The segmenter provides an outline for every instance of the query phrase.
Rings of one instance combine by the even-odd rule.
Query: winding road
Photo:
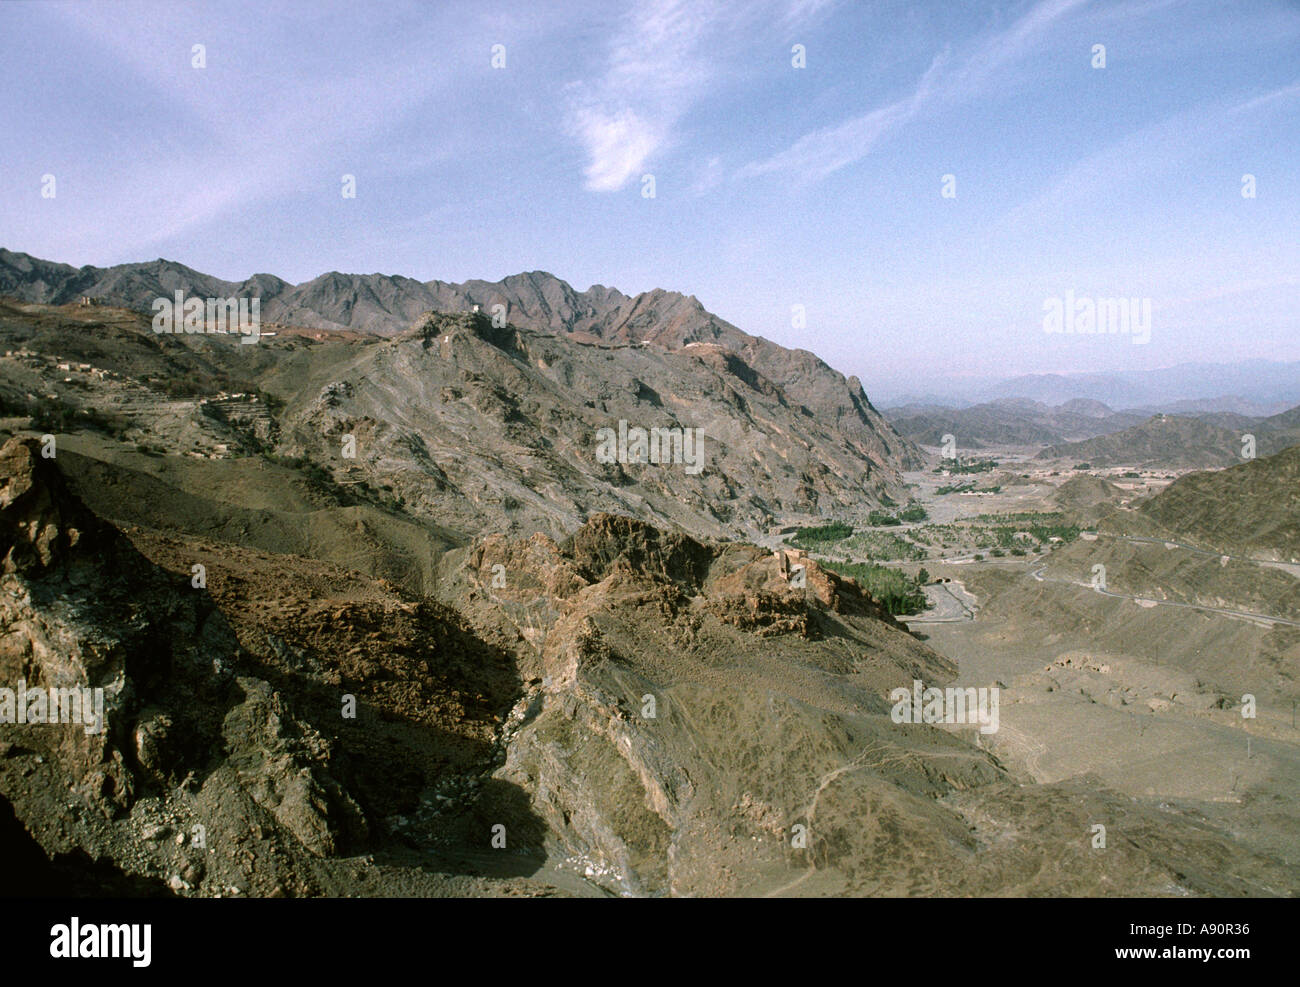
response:
[[[902,618],[908,625],[958,622],[975,620],[976,598],[966,590],[960,581],[927,584],[923,589],[931,607],[920,614]]]
[[[1284,625],[1300,627],[1300,621],[1276,616],[1226,608],[1221,608],[1117,593],[1095,586],[1088,582],[1045,577],[1046,565],[1041,565],[1030,573],[1036,581],[1061,583],[1091,588],[1098,593],[1112,598],[1130,600],[1143,605],[1167,606]],[[1165,539],[1122,535],[1100,532],[1082,532],[1081,536],[1104,537],[1136,544],[1162,545],[1169,549],[1177,548],[1207,557],[1233,560],[1280,568],[1290,572],[1297,566],[1275,560],[1231,555],[1226,553],[1215,552]]]

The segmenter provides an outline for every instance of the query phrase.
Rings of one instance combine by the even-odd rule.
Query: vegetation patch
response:
[[[788,545],[810,551],[825,550],[826,546],[831,545],[851,536],[854,530],[851,525],[841,522],[834,522],[823,525],[801,528],[785,540]]]
[[[853,579],[891,614],[896,616],[920,613],[926,607],[926,600],[919,580],[901,571],[872,563],[841,563],[825,561],[820,563],[823,567],[842,575]]]

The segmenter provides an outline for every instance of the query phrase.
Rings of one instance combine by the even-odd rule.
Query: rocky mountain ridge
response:
[[[296,286],[270,274],[256,274],[241,282],[227,282],[165,259],[103,268],[76,268],[0,248],[0,292],[33,303],[63,305],[87,296],[103,303],[147,312],[155,299],[183,291],[188,297],[259,297],[263,321],[319,329],[352,329],[389,337],[406,331],[427,312],[470,313],[476,310],[518,327],[591,341],[647,346],[676,352],[692,344],[714,344],[738,355],[745,365],[783,389],[792,401],[805,407],[824,424],[870,444],[883,441],[901,469],[918,467],[921,455],[910,442],[898,436],[869,401],[857,377],[846,378],[807,350],[791,350],[745,332],[706,311],[696,297],[659,289],[631,296],[599,284],[580,292],[552,274],[537,271],[514,275],[497,282],[473,280],[458,284],[379,274],[361,275],[330,272]]]

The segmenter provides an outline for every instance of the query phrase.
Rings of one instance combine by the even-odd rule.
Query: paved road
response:
[[[1031,571],[1032,577],[1041,582],[1049,582],[1073,585],[1092,589],[1102,595],[1118,599],[1130,600],[1150,605],[1174,607],[1262,621],[1300,627],[1300,621],[1263,614],[1226,608],[1217,608],[1174,601],[1156,600],[1150,598],[1116,593],[1092,586],[1090,582],[1046,577],[1042,574],[1046,569],[1045,565]]]
[[[1067,584],[1092,589],[1102,595],[1117,599],[1129,600],[1150,606],[1165,606],[1199,611],[1275,624],[1300,627],[1300,621],[1266,614],[1229,608],[1214,607],[1113,592],[1093,587],[1090,582],[1045,577],[1046,565],[1040,565],[1028,574],[1037,581]],[[906,623],[947,623],[973,620],[975,616],[975,599],[960,582],[938,584],[925,587],[926,594],[933,607],[922,614],[904,619]],[[1223,557],[1223,553],[1218,553],[1161,539],[1126,536],[1091,532],[1101,537],[1110,537],[1135,543],[1160,544],[1190,551],[1209,557]],[[1274,560],[1229,555],[1228,558],[1269,566],[1287,566]],[[1001,560],[986,560],[986,563],[1017,564],[1026,560]],[[967,560],[933,559],[927,561],[952,564]]]
[[[1213,558],[1226,558],[1232,560],[1249,562],[1271,566],[1284,566],[1300,565],[1300,563],[1293,560],[1289,562],[1278,560],[1228,554],[1205,549],[1165,539],[1122,535],[1105,532],[1081,532],[1082,536],[1090,535],[1115,539],[1134,543],[1163,545],[1167,548],[1179,548],[1200,555]]]
[[[959,581],[945,583],[931,584],[922,588],[932,607],[920,614],[901,618],[907,625],[958,622],[967,621],[975,619],[976,600]]]

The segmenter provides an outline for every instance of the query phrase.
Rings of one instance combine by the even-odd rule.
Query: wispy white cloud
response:
[[[569,88],[568,129],[584,148],[588,161],[585,171],[588,189],[613,192],[640,174],[647,160],[670,144],[673,127],[707,77],[709,67],[696,53],[720,13],[718,3],[690,3],[685,0],[657,0],[633,8],[620,31],[611,40],[605,72],[593,82],[577,82]]]
[[[1008,28],[983,38],[965,55],[957,57],[947,50],[936,57],[909,93],[841,123],[806,134],[784,151],[744,166],[738,173],[740,178],[783,171],[815,181],[866,157],[880,142],[912,120],[941,105],[955,105],[977,97],[986,90],[999,70],[1037,49],[1047,31],[1086,0],[1043,0]]]
[[[672,119],[659,115],[648,118],[629,108],[597,101],[572,108],[569,125],[584,147],[590,161],[584,171],[588,188],[594,191],[613,191],[622,188],[629,180],[642,173],[646,160],[668,142]]]
[[[603,69],[595,78],[574,83],[567,88],[566,130],[580,143],[587,160],[584,172],[589,190],[614,192],[641,175],[649,162],[675,145],[677,123],[725,69],[735,37],[756,30],[771,30],[774,25],[785,31],[808,24],[831,9],[837,0],[769,0],[742,6],[727,5],[716,0],[652,0],[634,5],[610,40]]]
[[[705,194],[722,182],[724,176],[721,158],[714,154],[698,165],[695,179],[690,186],[692,193],[699,195]]]
[[[787,30],[793,28],[804,26],[823,16],[838,4],[839,0],[790,0],[785,6],[785,10],[779,14],[779,21],[783,28]]]
[[[1045,188],[1007,213],[999,224],[1006,229],[1019,229],[1034,221],[1043,222],[1080,203],[1094,201],[1134,182],[1149,179],[1154,173],[1175,169],[1192,154],[1203,154],[1236,136],[1244,128],[1257,124],[1267,113],[1300,103],[1300,81],[1240,101],[1220,101],[1183,110],[1157,123],[1132,132],[1085,157],[1051,180]]]
[[[431,22],[415,8],[401,12],[413,30],[381,37],[360,28],[345,61],[318,50],[299,52],[294,43],[304,25],[299,13],[262,12],[252,30],[248,11],[236,7],[160,8],[138,3],[51,5],[45,13],[64,30],[73,32],[120,66],[121,74],[132,81],[134,99],[143,93],[186,123],[186,138],[160,152],[101,158],[97,166],[100,197],[86,208],[73,238],[115,241],[120,252],[133,253],[151,249],[251,202],[301,191],[305,182],[352,172],[371,180],[386,172],[408,171],[420,164],[408,155],[399,162],[386,152],[385,134],[454,80],[468,53],[453,61],[426,58]],[[201,71],[190,66],[190,45],[205,44],[208,65]],[[421,161],[437,162],[446,149],[425,148]],[[185,195],[159,195],[158,189],[185,189]]]
[[[879,107],[835,126],[812,132],[804,136],[788,149],[761,161],[748,164],[740,172],[741,178],[776,172],[795,172],[805,179],[820,179],[864,157],[888,134],[906,122],[914,118],[932,97],[935,77],[941,72],[947,59],[946,54],[936,58],[911,95]]]

